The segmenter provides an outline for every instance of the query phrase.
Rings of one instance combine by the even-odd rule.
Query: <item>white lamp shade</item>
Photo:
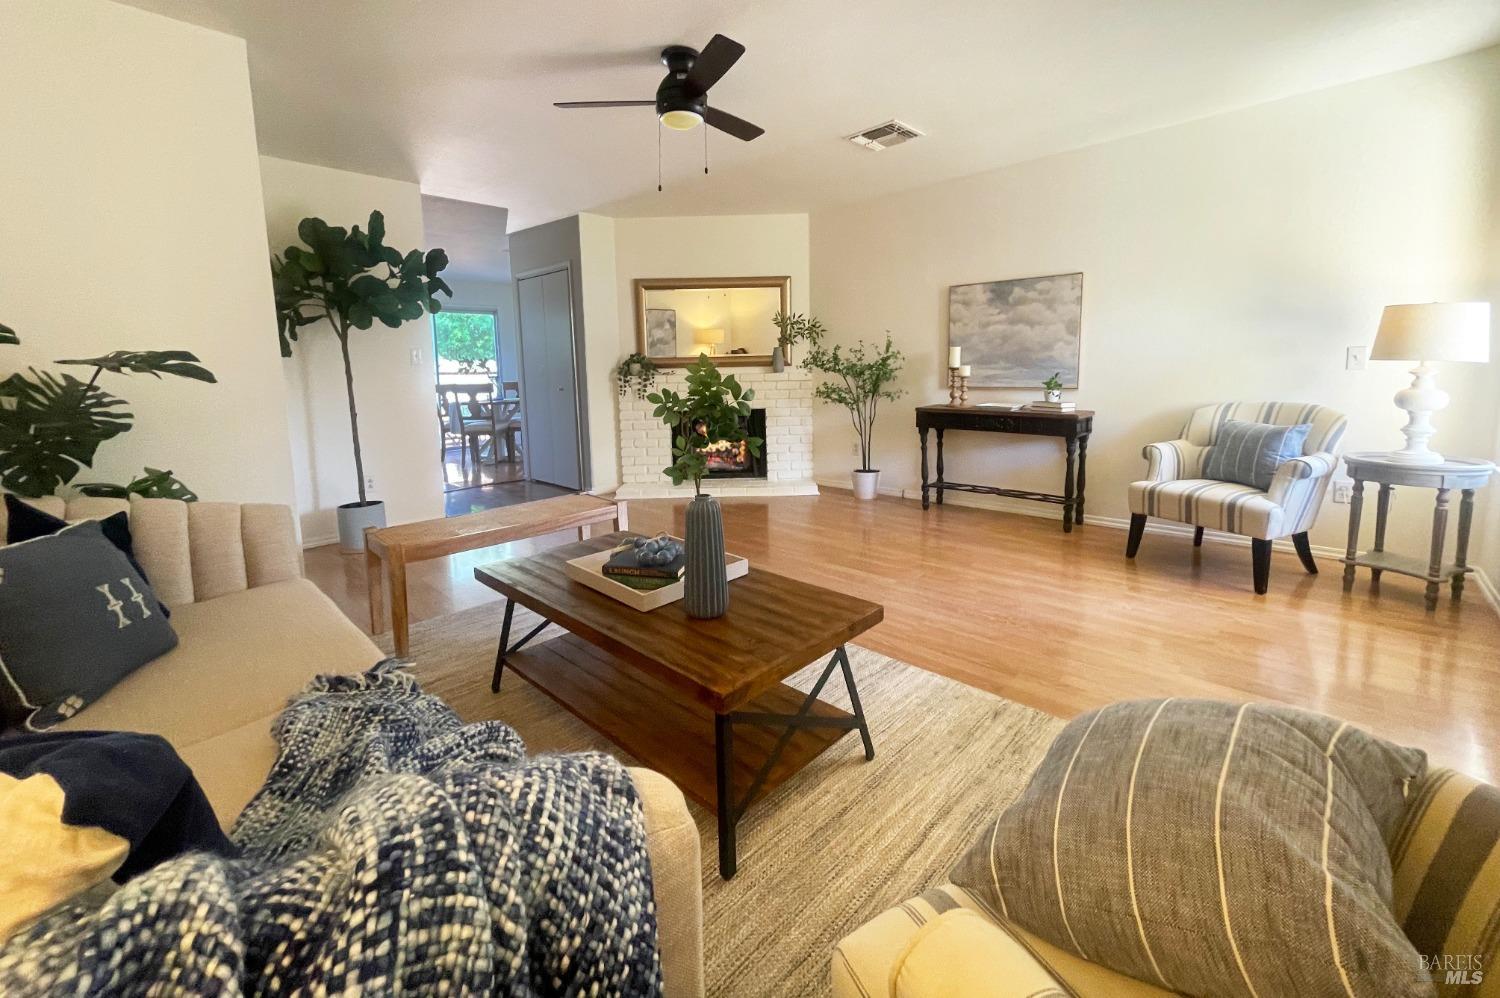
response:
[[[1370,360],[1489,362],[1490,304],[1486,302],[1458,302],[1390,305],[1385,307],[1370,356]]]
[[[695,343],[703,345],[715,345],[722,344],[725,340],[725,330],[717,328],[708,328],[696,330],[694,336]]]

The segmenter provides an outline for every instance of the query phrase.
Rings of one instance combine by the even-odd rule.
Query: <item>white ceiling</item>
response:
[[[508,281],[512,278],[507,233],[507,209],[427,195],[422,198],[425,245],[442,247],[449,256],[450,265],[443,273],[444,278],[465,280]]]
[[[574,0],[521,4],[506,0],[347,0],[313,3],[302,0],[127,0],[134,5],[247,38],[261,151],[272,155],[421,183],[424,193],[508,207],[513,230],[586,209],[624,215],[800,211],[888,193],[1431,61],[1500,42],[1500,4],[1493,0],[911,0],[635,0],[629,3]],[[664,134],[665,193],[656,193],[657,128],[649,108],[558,111],[554,100],[650,99],[664,71],[655,58],[662,45],[677,42],[701,48],[715,31],[737,39],[749,51],[712,93],[715,104],[768,129],[752,144],[710,133],[711,176],[702,175],[702,131]],[[859,149],[840,137],[893,116],[926,131],[929,137],[878,154]]]

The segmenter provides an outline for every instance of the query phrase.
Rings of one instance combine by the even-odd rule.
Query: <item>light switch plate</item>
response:
[[[1365,370],[1368,357],[1368,347],[1364,345],[1346,347],[1346,370],[1355,371]]]
[[[1334,503],[1347,504],[1350,502],[1352,490],[1352,482],[1342,481],[1344,482],[1334,482],[1332,489],[1332,499]]]
[[[410,351],[411,362],[412,366],[420,366],[422,358],[421,351],[419,348],[412,348]]]

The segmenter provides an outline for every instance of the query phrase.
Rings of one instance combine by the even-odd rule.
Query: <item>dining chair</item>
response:
[[[494,387],[487,382],[445,384],[439,386],[447,416],[447,431],[461,439],[461,468],[465,478],[473,479],[477,476],[482,463],[482,440],[488,437],[493,457],[501,435]]]

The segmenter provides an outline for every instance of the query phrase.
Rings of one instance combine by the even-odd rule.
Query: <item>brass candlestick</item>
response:
[[[968,385],[969,379],[967,376],[959,375],[957,380],[959,385],[959,397],[958,404],[961,408],[969,406],[968,395]]]
[[[955,406],[959,405],[960,396],[959,375],[957,367],[950,367],[948,379],[949,395],[949,402],[950,406]]]

